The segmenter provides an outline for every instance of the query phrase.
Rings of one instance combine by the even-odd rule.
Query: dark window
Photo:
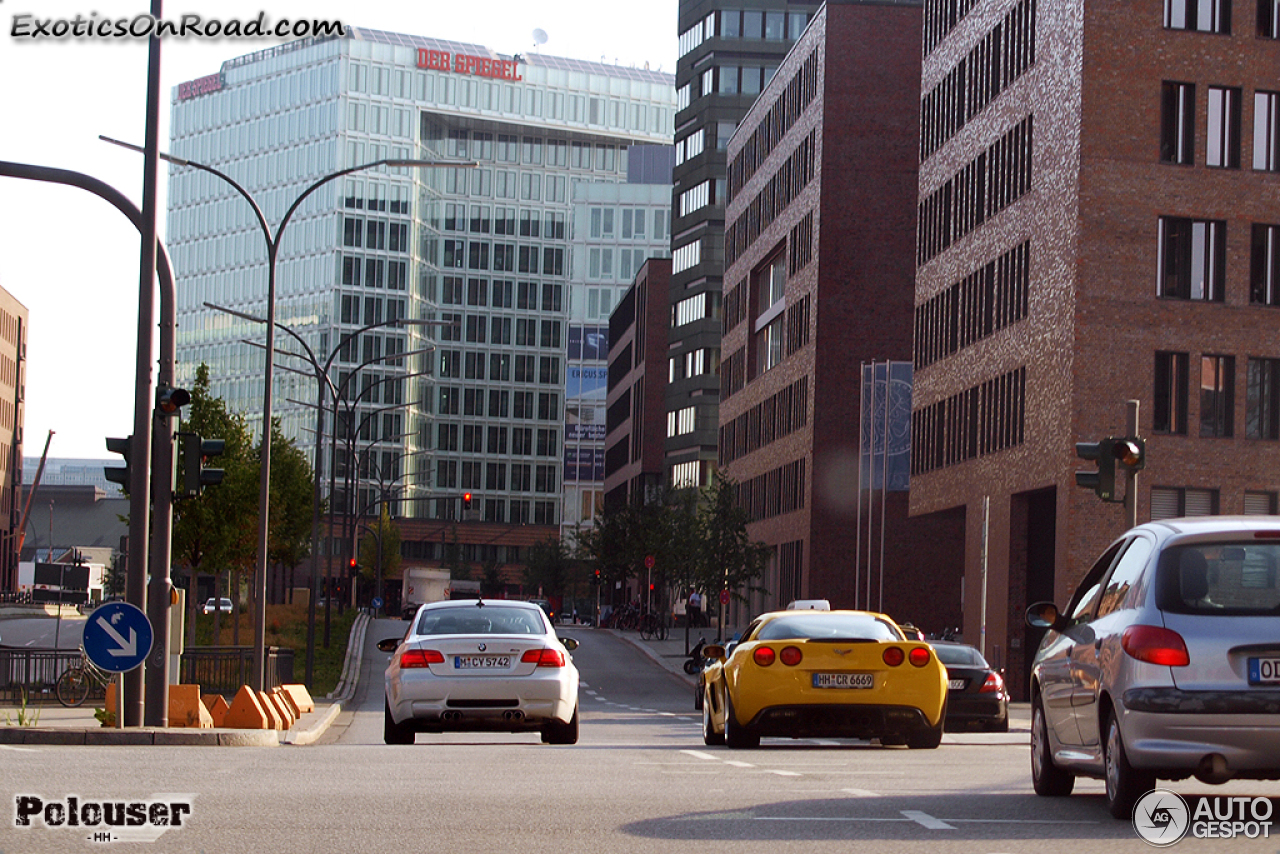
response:
[[[1250,301],[1255,304],[1280,305],[1280,226],[1274,225],[1254,224],[1252,228],[1250,278]]]
[[[1257,170],[1270,171],[1280,171],[1280,92],[1256,91],[1254,97],[1254,119],[1253,168]]]
[[[1164,0],[1164,27],[1171,29],[1180,29],[1223,34],[1229,34],[1231,30],[1231,0]]]
[[[1194,84],[1165,81],[1162,86],[1162,114],[1160,159],[1164,162],[1189,165],[1194,164]]]
[[[1221,221],[1201,220],[1173,217],[1161,217],[1159,221],[1159,280],[1160,296],[1194,300],[1223,301],[1223,283],[1225,276],[1225,255],[1226,223]]]
[[[1233,433],[1234,393],[1234,356],[1203,355],[1201,360],[1200,435],[1204,437],[1231,437]]]
[[[1185,434],[1187,429],[1188,372],[1189,358],[1187,353],[1157,352],[1155,356],[1155,371],[1153,429],[1157,432]]]
[[[1267,38],[1280,39],[1280,0],[1258,0],[1258,13],[1257,17],[1258,27],[1258,35]]]
[[[1280,439],[1280,359],[1251,359],[1247,363],[1247,388],[1246,433],[1247,438],[1275,440]]]
[[[1237,88],[1217,87],[1212,86],[1208,88],[1207,98],[1208,104],[1206,154],[1206,164],[1211,167],[1240,168],[1241,102],[1241,90]]]

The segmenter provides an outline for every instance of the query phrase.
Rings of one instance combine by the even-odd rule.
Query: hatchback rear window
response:
[[[760,640],[802,639],[844,641],[855,640],[880,641],[894,641],[903,639],[902,635],[889,623],[868,615],[815,612],[799,612],[794,616],[788,616],[775,619],[764,625],[755,639]]]
[[[469,635],[502,634],[541,635],[546,633],[539,613],[527,609],[498,606],[487,606],[483,608],[468,607],[464,609],[456,608],[425,610],[419,620],[416,632],[420,635],[435,635],[456,634]]]
[[[1277,583],[1277,567],[1280,563],[1280,544],[1249,542],[1199,543],[1172,547],[1162,552],[1157,573],[1157,604],[1163,610],[1178,613],[1252,616],[1280,614],[1280,587]]]

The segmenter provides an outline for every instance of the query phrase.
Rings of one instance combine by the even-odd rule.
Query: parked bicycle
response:
[[[82,646],[80,650],[80,661],[72,665],[58,677],[55,690],[58,701],[65,707],[78,707],[83,703],[95,685],[104,689],[112,680],[113,674],[100,668],[89,659]]]
[[[644,613],[640,618],[639,631],[642,639],[647,640],[651,639],[666,640],[668,633],[668,629],[665,623],[658,615],[651,613]]]

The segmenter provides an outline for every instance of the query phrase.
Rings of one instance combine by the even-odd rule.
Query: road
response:
[[[536,735],[469,734],[418,736],[415,746],[383,746],[380,673],[389,657],[372,649],[378,639],[401,635],[404,624],[392,619],[370,626],[361,689],[319,745],[305,747],[253,748],[0,747],[0,787],[11,796],[147,799],[159,793],[193,794],[190,819],[147,850],[204,852],[241,850],[634,854],[683,850],[777,854],[794,851],[979,852],[1043,851],[1050,847],[1092,852],[1148,852],[1130,824],[1107,816],[1098,782],[1082,781],[1069,799],[1041,799],[1030,791],[1026,734],[950,736],[938,751],[916,751],[850,742],[767,740],[759,751],[704,747],[689,685],[610,633],[582,629],[575,659],[583,673],[581,742],[574,746],[543,746]],[[92,844],[84,828],[15,828],[8,817],[0,830],[0,852],[63,852]],[[1177,851],[1275,851],[1280,841],[1183,840]],[[1211,791],[1215,794],[1276,794],[1276,784],[1238,784],[1214,789],[1178,783],[1178,791]]]

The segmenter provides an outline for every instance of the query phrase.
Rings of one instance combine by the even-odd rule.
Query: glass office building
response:
[[[660,72],[541,55],[507,56],[478,45],[355,28],[346,37],[300,40],[230,60],[216,74],[180,85],[174,92],[170,152],[227,173],[256,197],[273,229],[302,191],[334,172],[388,158],[476,161],[479,168],[375,167],[326,182],[301,204],[287,225],[277,264],[276,318],[312,350],[341,390],[337,476],[358,473],[358,489],[336,491],[333,506],[364,511],[389,497],[395,515],[519,524],[562,524],[567,434],[575,435],[572,482],[581,481],[581,432],[587,344],[638,266],[637,254],[669,254],[670,172],[660,193],[644,186],[622,191],[637,172],[637,146],[671,146],[675,104],[674,77]],[[228,184],[204,172],[176,166],[170,170],[168,244],[178,278],[178,382],[190,385],[201,362],[209,364],[213,391],[261,431],[264,362],[262,325],[207,307],[206,303],[264,317],[267,276],[264,237],[248,205]],[[312,456],[317,382],[306,361],[285,353],[278,356],[272,407],[286,434]],[[276,349],[296,353],[302,344],[281,332]],[[434,321],[428,326],[377,325],[400,319]],[[591,218],[598,207],[602,231],[593,241]],[[613,236],[603,234],[604,216],[616,217]]]

